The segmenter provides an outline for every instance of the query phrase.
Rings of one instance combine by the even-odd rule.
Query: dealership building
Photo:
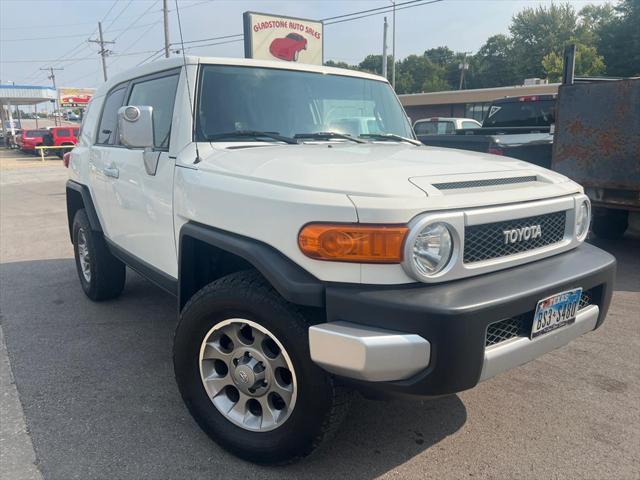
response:
[[[412,122],[422,118],[435,117],[457,117],[472,118],[482,122],[493,100],[506,97],[515,97],[532,95],[557,94],[559,84],[540,84],[534,85],[516,86],[436,92],[399,95],[400,100]]]

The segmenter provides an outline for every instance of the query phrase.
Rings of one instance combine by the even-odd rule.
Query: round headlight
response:
[[[449,262],[453,249],[453,245],[452,236],[446,224],[439,222],[427,225],[416,237],[412,249],[412,260],[416,270],[420,275],[427,276],[431,276],[436,274],[443,270]]]
[[[589,228],[590,222],[590,205],[588,200],[583,200],[580,204],[576,213],[576,237],[580,240],[584,240],[587,234]]]

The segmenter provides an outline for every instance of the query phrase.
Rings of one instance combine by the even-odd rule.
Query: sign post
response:
[[[245,12],[243,16],[244,24],[244,35],[245,57],[264,60],[277,60],[319,65],[323,65],[323,48],[324,40],[323,25],[321,21],[312,20],[252,12]]]

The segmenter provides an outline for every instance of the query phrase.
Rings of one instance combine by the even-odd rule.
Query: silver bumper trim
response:
[[[489,347],[485,350],[484,361],[480,381],[487,380],[502,372],[524,364],[542,355],[565,345],[574,339],[594,329],[599,315],[599,308],[595,304],[579,311],[574,322],[570,325],[560,328],[554,332],[543,335],[533,340],[521,337]]]
[[[389,381],[406,379],[426,368],[430,359],[430,343],[418,335],[398,332],[363,326],[348,322],[341,321],[316,325],[309,328],[309,340],[311,359],[324,369],[334,374],[367,381]]]

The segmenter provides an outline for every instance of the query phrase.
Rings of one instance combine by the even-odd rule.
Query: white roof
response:
[[[102,95],[116,84],[138,77],[182,66],[186,63],[188,65],[207,64],[241,66],[249,66],[321,73],[363,78],[386,82],[388,81],[383,77],[378,75],[353,70],[315,65],[303,64],[291,62],[258,60],[241,58],[186,56],[185,60],[181,55],[157,61],[127,70],[114,76],[101,86],[95,96]]]
[[[47,101],[55,100],[57,96],[56,94],[56,90],[50,87],[27,85],[0,85],[0,105],[31,105]]]

